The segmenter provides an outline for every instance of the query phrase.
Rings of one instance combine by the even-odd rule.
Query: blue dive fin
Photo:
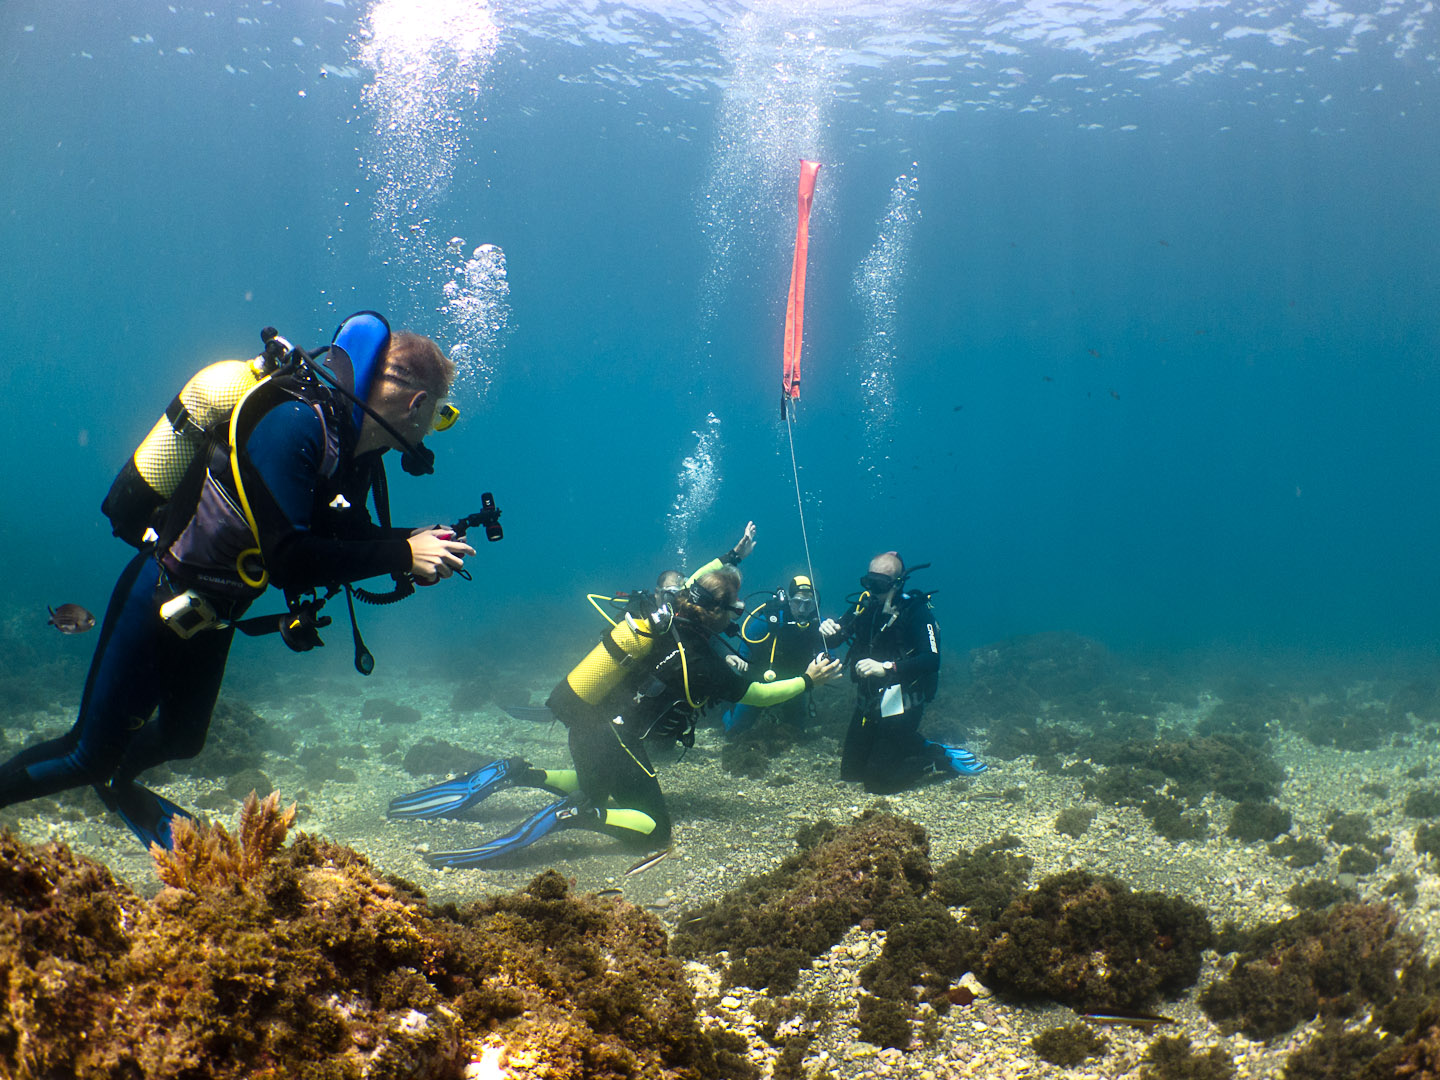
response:
[[[577,792],[540,810],[513,830],[476,848],[429,854],[426,858],[427,864],[439,868],[459,868],[475,866],[495,858],[525,848],[553,832],[564,828],[580,826],[597,826],[600,822],[600,815],[588,802],[582,793]]]
[[[419,819],[453,816],[477,804],[496,791],[512,785],[519,774],[530,768],[529,763],[519,757],[497,760],[472,773],[452,779],[419,791],[397,797],[389,803],[388,818]]]
[[[109,785],[95,785],[95,789],[107,807],[119,816],[147,849],[156,844],[168,851],[173,848],[172,823],[177,817],[194,818],[189,812],[147,788],[132,781],[113,780]]]
[[[988,767],[972,753],[959,746],[931,742],[931,746],[939,748],[943,759],[943,767],[957,776],[975,776],[987,771]]]

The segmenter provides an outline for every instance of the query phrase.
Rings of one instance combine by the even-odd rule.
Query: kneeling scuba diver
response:
[[[672,819],[644,744],[651,739],[674,739],[690,745],[695,718],[713,702],[742,700],[755,705],[777,704],[840,676],[840,663],[818,656],[802,676],[771,682],[753,682],[718,653],[711,643],[744,609],[738,601],[740,574],[724,557],[697,572],[673,598],[673,606],[661,607],[642,620],[632,615],[618,621],[589,655],[557,685],[546,704],[567,727],[574,770],[542,770],[517,757],[497,761],[476,772],[391,801],[391,818],[453,817],[506,786],[538,787],[560,797],[513,830],[479,847],[429,854],[426,861],[437,867],[472,867],[521,849],[558,830],[578,827],[605,832],[636,848],[653,851],[669,847]]]

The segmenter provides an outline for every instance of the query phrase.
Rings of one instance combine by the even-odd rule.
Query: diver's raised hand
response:
[[[807,668],[805,673],[810,679],[813,686],[820,686],[839,678],[842,672],[842,665],[840,661],[821,654],[811,661]]]
[[[749,521],[740,539],[731,550],[736,562],[742,561],[753,551],[755,544],[756,527],[753,521]]]
[[[821,623],[819,628],[821,635],[827,639],[837,636],[841,630],[841,625],[836,619],[830,618],[826,618]]]
[[[476,554],[475,549],[464,541],[455,538],[453,530],[447,527],[419,529],[406,539],[410,547],[412,560],[411,573],[425,581],[433,581],[450,576],[463,566],[464,557]]]

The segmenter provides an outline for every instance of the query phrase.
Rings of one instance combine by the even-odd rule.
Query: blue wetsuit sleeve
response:
[[[263,545],[266,565],[273,583],[282,588],[302,591],[324,585],[356,581],[381,575],[409,571],[412,562],[410,548],[403,536],[374,526],[367,517],[345,537],[325,537],[312,530],[316,510],[315,505],[325,453],[325,428],[316,410],[301,402],[288,402],[272,409],[260,419],[245,442],[246,454],[256,476],[270,497],[250,499]]]

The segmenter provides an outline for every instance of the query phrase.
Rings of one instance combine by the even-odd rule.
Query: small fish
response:
[[[1174,1020],[1168,1017],[1145,1013],[1135,1013],[1118,1010],[1097,1010],[1077,1013],[1080,1018],[1095,1024],[1105,1026],[1128,1026],[1148,1031],[1162,1026],[1176,1024]]]
[[[1001,792],[989,791],[975,791],[969,793],[963,797],[962,801],[976,802],[985,801],[999,801],[1005,799],[1005,795]]]
[[[79,605],[72,603],[64,603],[57,609],[46,606],[50,616],[47,624],[55,626],[63,634],[77,634],[92,630],[96,621],[94,615]]]
[[[1169,242],[1163,239],[1158,240],[1159,245],[1163,246],[1168,247],[1170,246]]]
[[[1042,376],[1042,381],[1049,383],[1054,381],[1053,377],[1046,375]]]
[[[666,858],[671,852],[671,848],[666,848],[642,858],[625,871],[627,876],[641,873],[653,867]]]
[[[593,892],[594,898],[601,899],[623,896],[622,890],[618,888],[607,888]]]
[[[1109,390],[1109,395],[1115,400],[1120,400],[1120,395],[1113,388]]]
[[[1098,350],[1091,348],[1086,350],[1089,355],[1094,358],[1100,358],[1100,354]]]
[[[502,710],[514,719],[523,720],[539,723],[549,723],[555,719],[554,714],[545,706],[513,705],[501,705]]]

